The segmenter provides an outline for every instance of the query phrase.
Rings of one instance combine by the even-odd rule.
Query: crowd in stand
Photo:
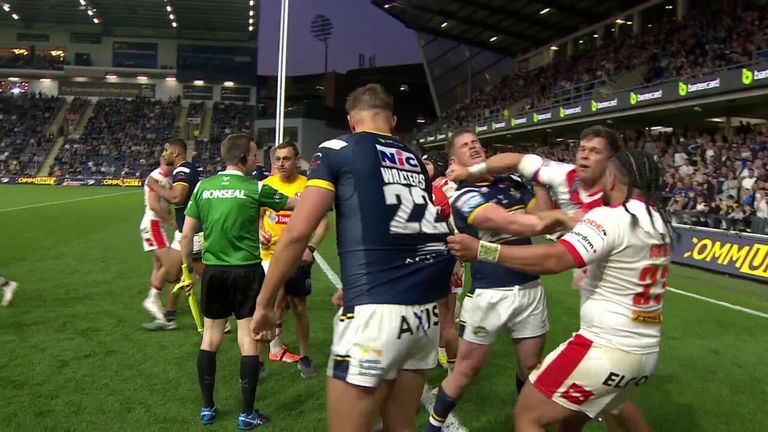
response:
[[[47,130],[57,110],[63,102],[62,98],[45,96],[38,94],[32,93],[28,95],[8,96],[0,97],[0,173],[15,175],[36,175],[41,167],[54,142],[54,138]]]
[[[497,84],[474,94],[470,101],[447,109],[437,122],[422,129],[426,133],[489,122],[496,115],[510,117],[532,109],[578,100],[582,97],[593,97],[593,93],[610,89],[615,78],[626,72],[642,70],[642,82],[648,83],[675,77],[698,75],[760,58],[768,55],[768,9],[727,14],[716,10],[694,10],[680,22],[671,17],[651,28],[645,27],[637,34],[630,32],[608,33],[600,38],[601,43],[596,49],[582,50],[568,59],[562,49],[553,61],[546,66],[532,70],[523,70],[507,76]]]
[[[213,116],[210,137],[208,140],[201,139],[196,142],[195,151],[193,162],[204,171],[205,175],[209,175],[218,171],[223,168],[220,162],[220,144],[227,135],[234,133],[251,133],[254,111],[254,107],[251,105],[236,103],[215,102],[213,106]]]
[[[656,154],[666,171],[663,196],[673,223],[762,234],[768,234],[768,125],[757,126],[742,124],[727,134],[722,131],[686,131],[678,130],[658,134],[645,130],[624,131],[622,136],[625,147],[641,149]],[[572,162],[578,142],[559,141],[541,144],[522,144],[506,149],[493,149],[499,151],[532,152],[553,160]]]
[[[166,101],[146,99],[109,99],[99,99],[95,105],[93,114],[80,137],[69,137],[59,152],[51,169],[51,175],[114,177],[132,177],[141,176],[156,166],[163,140],[174,135],[175,122],[179,109],[180,99],[176,98]]]

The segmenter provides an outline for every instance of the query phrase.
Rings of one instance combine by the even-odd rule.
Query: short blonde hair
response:
[[[358,88],[348,95],[345,107],[348,115],[355,111],[374,110],[380,110],[389,112],[393,112],[393,97],[379,84],[368,84]]]

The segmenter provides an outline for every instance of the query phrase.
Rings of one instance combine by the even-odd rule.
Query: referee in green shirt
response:
[[[265,206],[277,211],[294,209],[296,198],[289,198],[271,187],[262,185],[248,176],[258,165],[257,146],[251,137],[244,134],[232,134],[221,143],[222,160],[226,163],[226,170],[200,182],[191,197],[186,210],[181,242],[183,262],[185,266],[192,264],[192,240],[199,222],[205,227],[205,246],[202,261],[206,266],[202,278],[202,310],[204,318],[204,333],[197,360],[198,375],[204,404],[199,415],[202,424],[211,424],[215,419],[214,389],[216,365],[216,354],[222,342],[227,318],[233,314],[237,320],[238,342],[241,354],[240,375],[243,407],[237,422],[238,429],[251,429],[266,422],[267,418],[253,408],[260,366],[257,344],[250,336],[250,322],[264,277],[260,256],[259,241],[259,223],[260,207]]]

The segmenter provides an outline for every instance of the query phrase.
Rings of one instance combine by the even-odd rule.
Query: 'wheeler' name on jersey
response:
[[[449,283],[453,260],[447,252],[445,240],[449,231],[446,223],[432,202],[431,187],[424,164],[410,149],[389,135],[371,132],[359,132],[322,143],[313,158],[307,187],[316,186],[335,191],[335,202],[338,244],[340,254],[345,306],[368,304],[394,304],[413,305],[429,303],[443,297]]]

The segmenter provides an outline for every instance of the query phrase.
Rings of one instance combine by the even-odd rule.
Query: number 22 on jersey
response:
[[[427,192],[420,188],[415,186],[410,187],[398,184],[388,184],[383,187],[385,200],[387,205],[399,205],[398,209],[390,223],[390,233],[395,234],[447,234],[449,230],[446,222],[437,222],[437,208],[431,203],[430,198]],[[425,206],[424,216],[421,221],[408,221],[416,205]]]

